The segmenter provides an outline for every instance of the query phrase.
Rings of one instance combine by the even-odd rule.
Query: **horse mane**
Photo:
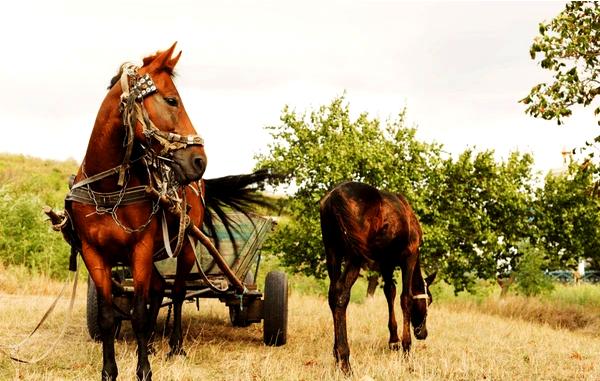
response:
[[[372,263],[372,259],[368,257],[368,249],[363,241],[358,235],[360,228],[357,224],[356,219],[352,212],[348,207],[348,202],[339,191],[332,192],[323,200],[321,213],[325,223],[325,228],[330,231],[331,235],[336,238],[346,251],[351,253],[360,258],[367,261],[368,264]],[[334,221],[327,221],[333,217],[337,223],[330,223]]]
[[[122,74],[125,63],[123,64],[121,64],[118,71],[116,75],[115,75],[111,78],[110,83],[107,89],[109,90],[113,88],[115,84],[119,81]]]

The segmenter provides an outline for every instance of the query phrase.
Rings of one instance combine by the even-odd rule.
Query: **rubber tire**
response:
[[[286,344],[287,340],[288,312],[288,283],[286,274],[279,271],[271,271],[266,275],[265,284],[263,309],[263,339],[265,344],[271,346],[280,346]]]
[[[99,308],[98,301],[98,296],[96,287],[93,281],[88,274],[88,287],[87,294],[86,313],[87,327],[90,338],[95,341],[101,341],[101,332],[98,321]]]

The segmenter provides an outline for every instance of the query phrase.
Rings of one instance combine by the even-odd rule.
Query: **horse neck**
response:
[[[102,103],[99,111],[92,131],[83,163],[80,169],[80,174],[84,177],[89,177],[106,170],[120,166],[123,162],[125,151],[124,143],[126,135],[119,108],[120,98],[120,90],[118,85],[111,89]],[[94,190],[107,192],[117,190],[121,188],[117,183],[118,179],[118,175],[113,175],[92,184]],[[140,183],[139,175],[131,170],[129,174],[129,185],[136,185]]]

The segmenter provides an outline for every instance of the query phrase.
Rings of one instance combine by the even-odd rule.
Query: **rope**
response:
[[[78,266],[74,273],[74,277],[72,291],[67,316],[63,324],[60,334],[45,352],[40,356],[28,360],[20,358],[15,354],[9,354],[3,348],[2,351],[14,361],[26,364],[35,364],[45,359],[51,354],[58,343],[63,337],[66,331],[66,329],[71,318],[75,299],[78,280],[78,270],[79,266]],[[12,352],[18,352],[21,347],[34,335],[47,319],[53,311],[66,288],[70,280],[67,280],[63,286],[59,294],[33,330],[22,341],[17,344],[12,346],[4,347]]]

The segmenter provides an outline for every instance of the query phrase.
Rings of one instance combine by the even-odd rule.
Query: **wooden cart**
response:
[[[260,262],[260,248],[267,236],[272,230],[275,223],[272,219],[254,215],[251,220],[240,214],[228,215],[237,222],[238,227],[234,233],[238,247],[237,256],[228,235],[222,226],[217,230],[221,244],[220,251],[223,257],[237,278],[243,281],[247,291],[241,295],[232,285],[230,281],[221,271],[207,250],[201,244],[196,245],[200,268],[195,265],[186,282],[187,288],[186,300],[197,300],[201,298],[217,298],[229,308],[230,319],[233,326],[244,327],[263,321],[264,344],[276,346],[285,345],[287,338],[288,287],[286,274],[280,271],[272,271],[267,274],[263,291],[258,290],[255,280],[258,273]],[[130,268],[126,266],[118,266],[113,269],[113,293],[116,321],[129,320],[133,296],[133,283]],[[87,310],[87,325],[90,336],[96,340],[100,340],[100,330],[98,324],[98,298],[96,288],[88,277]],[[175,277],[176,259],[169,258],[154,263],[166,282],[165,299],[161,306],[170,308],[171,303],[170,296]]]

